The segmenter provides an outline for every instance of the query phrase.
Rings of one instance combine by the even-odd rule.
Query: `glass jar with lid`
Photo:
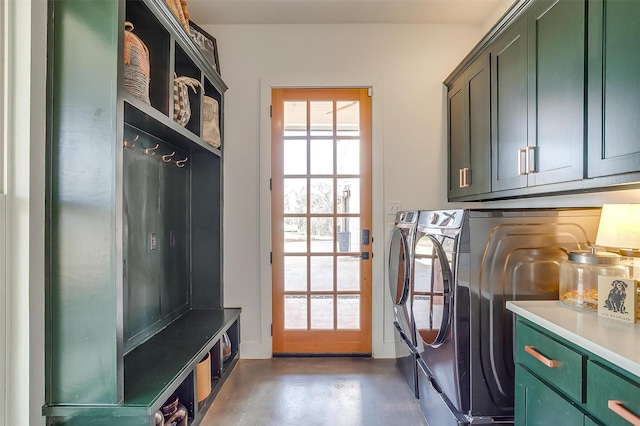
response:
[[[598,311],[598,276],[607,276],[629,278],[629,269],[620,262],[620,255],[609,252],[600,252],[593,248],[587,251],[573,251],[568,253],[568,258],[560,265],[559,288],[559,298],[566,305],[590,311]]]

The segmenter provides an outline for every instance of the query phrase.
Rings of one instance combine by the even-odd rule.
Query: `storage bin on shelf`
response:
[[[150,73],[149,51],[146,45],[138,36],[133,33],[134,26],[130,21],[125,21],[124,44],[124,88],[135,97],[150,105],[149,93]]]
[[[202,87],[201,83],[197,80],[193,78],[184,76],[174,77],[174,87],[173,96],[174,100],[173,119],[182,126],[186,126],[191,117],[191,109],[188,90],[191,88],[197,94],[196,87]]]
[[[207,143],[213,147],[218,148],[220,147],[220,143],[221,137],[219,125],[219,107],[217,99],[207,96],[203,96],[203,124],[202,137]]]

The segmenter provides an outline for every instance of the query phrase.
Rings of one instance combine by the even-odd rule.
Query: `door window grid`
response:
[[[285,272],[285,308],[305,310],[297,314],[293,312],[285,313],[285,329],[358,329],[360,324],[358,304],[360,300],[358,294],[348,293],[360,290],[348,284],[359,281],[359,244],[359,193],[359,165],[354,166],[346,159],[358,157],[359,129],[357,124],[343,122],[344,110],[359,105],[358,101],[285,101],[284,145],[285,153],[284,169],[285,203],[284,210],[285,230],[296,230],[301,238],[297,245],[285,243],[285,262],[293,263],[292,258],[302,257],[306,262],[306,271],[302,273],[293,271]],[[321,269],[332,271],[331,275],[322,277]],[[351,193],[350,180],[354,180],[355,195]],[[287,160],[287,156],[298,157],[296,161]],[[306,211],[301,211],[302,205],[306,205]],[[351,239],[352,235],[356,237],[353,245]],[[348,231],[356,227],[356,233]],[[314,235],[323,237],[314,240]],[[352,196],[356,203],[350,203]],[[348,265],[349,260],[356,265]]]

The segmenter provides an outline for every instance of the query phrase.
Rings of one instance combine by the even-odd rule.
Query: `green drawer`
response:
[[[584,402],[583,381],[583,368],[585,356],[580,353],[519,321],[516,330],[516,362],[529,370],[558,390],[577,402]]]
[[[587,361],[587,408],[593,415],[597,419],[608,426],[640,424],[640,384],[636,381],[625,378],[593,361]],[[618,401],[623,410],[626,410],[632,418],[628,421],[608,407],[610,401]],[[635,417],[635,422],[631,420]]]
[[[515,424],[519,426],[539,426],[564,425],[579,426],[585,424],[586,417],[574,404],[558,394],[547,385],[539,380],[522,367],[516,365],[515,414]]]

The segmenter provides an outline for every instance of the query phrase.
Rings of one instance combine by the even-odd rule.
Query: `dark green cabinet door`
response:
[[[587,177],[607,176],[640,171],[640,42],[640,2],[636,0],[590,0],[589,5],[588,100],[588,168]]]
[[[491,192],[491,124],[490,57],[488,53],[479,57],[458,79],[451,87],[448,98],[449,131],[449,198],[486,193]]]
[[[585,415],[580,411],[576,407],[530,373],[524,368],[519,365],[516,368],[515,411],[515,424],[521,426],[577,425],[583,425],[585,421]]]
[[[529,165],[528,186],[538,185],[582,179],[583,175],[584,116],[585,1],[543,0],[536,2],[528,14],[528,66],[529,70],[528,93],[528,146],[526,154]]]
[[[469,131],[470,169],[464,177],[468,186],[467,194],[478,194],[490,192],[491,188],[491,109],[490,76],[490,54],[485,54],[476,60],[467,71]]]
[[[505,31],[493,45],[491,65],[492,75],[491,88],[492,114],[492,191],[526,187],[527,183],[527,177],[524,168],[524,156],[520,154],[527,149],[527,24],[526,20],[521,20]]]
[[[448,181],[449,191],[449,198],[464,195],[464,170],[469,166],[468,123],[467,104],[465,87],[466,83],[461,76],[451,87],[448,94],[448,128],[449,150],[449,177]]]
[[[637,424],[640,419],[640,387],[636,378],[630,377],[630,375],[622,376],[599,363],[589,360],[587,364],[587,408],[594,418],[609,426],[625,426],[631,424],[621,414],[627,413]]]

